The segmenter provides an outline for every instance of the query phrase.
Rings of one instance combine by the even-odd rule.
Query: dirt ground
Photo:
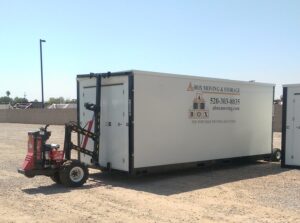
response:
[[[26,153],[26,136],[28,131],[37,129],[39,125],[6,124],[0,123],[0,222],[144,222],[279,222],[300,222],[300,170],[282,169],[279,163],[260,162],[252,164],[228,165],[224,167],[218,167],[169,173],[135,178],[129,178],[125,175],[102,173],[97,170],[90,170],[90,177],[87,183],[81,188],[71,189],[55,184],[47,177],[36,177],[30,180],[17,172],[17,167],[21,165]],[[64,132],[63,126],[51,126],[52,134],[51,141],[62,145]],[[275,146],[280,148],[280,134],[276,133],[274,142]]]

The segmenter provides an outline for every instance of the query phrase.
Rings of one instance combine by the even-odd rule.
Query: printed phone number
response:
[[[240,103],[240,99],[228,98],[216,98],[212,97],[214,98],[210,98],[210,104],[226,104],[235,105],[239,105]]]

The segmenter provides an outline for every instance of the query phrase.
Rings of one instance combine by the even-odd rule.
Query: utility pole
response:
[[[43,80],[43,66],[42,51],[42,43],[47,41],[40,39],[40,56],[41,72],[41,84],[42,100],[42,108],[44,108],[44,95]]]

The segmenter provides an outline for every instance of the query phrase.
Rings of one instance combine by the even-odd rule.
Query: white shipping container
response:
[[[291,85],[284,85],[283,90],[283,102],[282,135],[282,158],[281,162],[283,167],[300,167],[300,84],[295,84]]]
[[[274,85],[261,83],[237,81],[191,76],[168,74],[133,70],[124,72],[110,73],[99,75],[77,75],[78,97],[78,123],[99,135],[99,139],[95,142],[86,138],[78,137],[80,145],[92,151],[98,151],[98,160],[92,160],[88,155],[80,154],[80,160],[88,164],[100,166],[98,167],[124,171],[132,174],[171,167],[179,167],[201,165],[208,161],[234,158],[249,157],[259,159],[270,155],[272,150],[272,110],[274,94]],[[92,103],[98,105],[99,111],[95,113],[86,109],[84,103]]]

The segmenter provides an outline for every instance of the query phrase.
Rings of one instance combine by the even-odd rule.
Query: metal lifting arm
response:
[[[73,144],[71,140],[71,136],[72,132],[75,132],[88,137],[95,141],[96,139],[96,135],[93,133],[81,127],[76,123],[72,122],[68,122],[70,123],[65,124],[65,135],[64,146],[65,158],[68,160],[72,159],[71,158],[71,151],[72,149],[80,152],[87,155],[91,156],[93,160],[96,160],[97,156],[97,153],[93,151],[88,150],[85,148]]]

